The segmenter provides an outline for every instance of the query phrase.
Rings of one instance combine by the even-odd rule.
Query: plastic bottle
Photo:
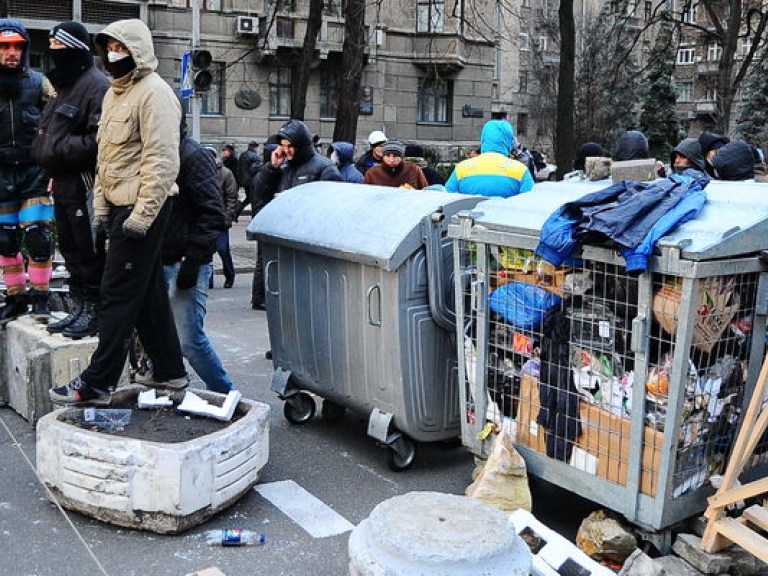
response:
[[[235,547],[240,546],[254,546],[263,545],[266,540],[265,534],[246,530],[225,530],[210,530],[205,533],[206,542],[210,545],[219,545],[228,547],[231,546]]]

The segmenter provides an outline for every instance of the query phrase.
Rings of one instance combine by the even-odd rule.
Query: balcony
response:
[[[271,28],[267,17],[262,17],[260,24],[259,52],[262,57],[269,55],[273,56],[279,52],[294,52],[300,50],[302,46],[307,27],[306,18],[292,13],[286,13],[277,15]],[[327,59],[329,54],[334,53],[342,54],[345,35],[344,22],[343,18],[332,16],[328,17],[324,16],[316,44],[316,49],[321,60]],[[365,52],[369,51],[366,45]]]
[[[445,34],[430,33],[426,34],[418,34],[413,37],[413,63],[422,66],[434,66],[455,71],[464,68],[468,55],[468,49],[466,41],[463,37],[457,34]]]
[[[716,101],[703,100],[696,102],[694,107],[696,114],[714,114],[716,111]]]

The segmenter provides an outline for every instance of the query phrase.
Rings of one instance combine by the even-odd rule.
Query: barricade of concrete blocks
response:
[[[636,181],[651,181],[657,178],[656,169],[656,159],[639,159],[637,160],[613,161],[611,165],[611,177],[613,184],[623,180]]]
[[[47,393],[50,388],[66,385],[87,367],[99,341],[94,337],[72,340],[59,335],[52,335],[47,332],[44,324],[27,315],[7,324],[4,330],[0,330],[0,403],[7,404],[24,418],[33,424],[54,408]],[[128,371],[124,370],[120,385],[128,383]]]

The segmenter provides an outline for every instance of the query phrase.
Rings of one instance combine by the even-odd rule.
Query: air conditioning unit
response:
[[[238,35],[257,35],[259,31],[259,22],[257,16],[237,16],[236,31]]]

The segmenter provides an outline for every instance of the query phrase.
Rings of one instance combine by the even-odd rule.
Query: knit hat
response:
[[[227,150],[231,152],[234,152],[234,146],[231,144],[227,144],[222,147],[222,150]]]
[[[0,31],[0,43],[10,44],[13,43],[23,43],[27,42],[23,35],[16,30],[11,28],[7,28]]]
[[[395,140],[388,140],[384,146],[383,154],[394,154],[403,157],[405,152],[405,147],[403,143],[399,141]]]
[[[425,153],[424,151],[424,147],[418,144],[407,144],[405,148],[405,152],[404,153],[405,157],[424,157]]]
[[[49,38],[54,38],[69,48],[86,51],[90,51],[90,36],[87,30],[81,23],[73,21],[66,21],[52,28],[49,34]]]

